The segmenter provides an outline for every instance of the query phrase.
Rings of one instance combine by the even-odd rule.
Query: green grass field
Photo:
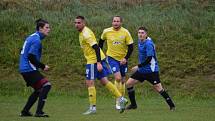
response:
[[[149,98],[137,97],[137,101],[139,106],[137,110],[127,111],[122,114],[118,114],[120,113],[114,109],[114,100],[110,96],[105,98],[101,97],[97,97],[97,114],[93,115],[81,115],[87,109],[88,103],[87,97],[69,96],[62,95],[56,96],[57,95],[48,97],[47,105],[45,107],[45,111],[51,116],[48,118],[24,117],[20,117],[18,116],[27,98],[22,96],[0,96],[0,107],[1,105],[0,112],[0,121],[214,121],[215,117],[214,113],[215,111],[215,106],[214,99],[191,99],[187,98],[181,99],[175,99],[176,104],[177,108],[174,112],[168,110],[167,106],[162,98],[158,96],[156,96]],[[35,104],[31,112],[35,111]]]

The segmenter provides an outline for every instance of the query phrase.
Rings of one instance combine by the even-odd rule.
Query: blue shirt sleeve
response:
[[[41,42],[38,40],[36,40],[32,42],[32,45],[31,45],[28,53],[30,54],[37,55],[39,54],[39,50],[41,45]]]
[[[154,56],[154,48],[153,43],[147,43],[146,48],[146,54],[147,58],[149,56]]]

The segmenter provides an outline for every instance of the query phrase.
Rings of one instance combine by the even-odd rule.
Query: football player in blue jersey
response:
[[[175,105],[172,100],[168,94],[164,89],[161,84],[159,76],[159,68],[157,59],[156,55],[155,46],[151,38],[147,36],[147,29],[144,27],[140,27],[138,30],[138,50],[139,64],[136,66],[132,68],[132,70],[133,74],[130,77],[126,83],[128,94],[131,104],[126,108],[127,110],[132,109],[136,109],[137,107],[136,101],[135,98],[135,93],[134,86],[138,81],[140,82],[144,82],[144,80],[146,80],[152,84],[154,88],[166,101],[170,108],[170,110],[175,110]]]
[[[30,95],[26,104],[21,112],[20,116],[33,116],[30,112],[30,110],[33,105],[37,100],[39,96],[39,98],[36,112],[34,116],[37,117],[48,117],[48,115],[47,114],[43,112],[43,107],[44,107],[47,96],[51,88],[51,83],[39,72],[39,68],[45,71],[49,71],[49,66],[42,63],[40,60],[42,52],[42,40],[49,34],[50,30],[49,24],[48,21],[42,19],[38,19],[37,21],[36,19],[36,32],[27,37],[24,43],[20,54],[19,67],[19,71],[23,77],[25,81],[27,86],[31,86],[34,90],[34,92]]]

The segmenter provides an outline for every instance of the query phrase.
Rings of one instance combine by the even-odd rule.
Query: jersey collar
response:
[[[40,36],[40,38],[41,40],[45,38],[45,35],[38,31],[35,32]]]

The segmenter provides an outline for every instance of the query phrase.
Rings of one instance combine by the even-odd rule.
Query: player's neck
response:
[[[84,27],[78,30],[80,32],[82,32],[85,27],[84,25]]]
[[[121,28],[121,26],[117,28],[112,28],[116,31],[119,31]]]
[[[141,42],[144,42],[146,40],[144,39],[140,39]]]
[[[144,38],[146,39],[140,39],[141,42],[145,42],[146,41],[148,37]]]

